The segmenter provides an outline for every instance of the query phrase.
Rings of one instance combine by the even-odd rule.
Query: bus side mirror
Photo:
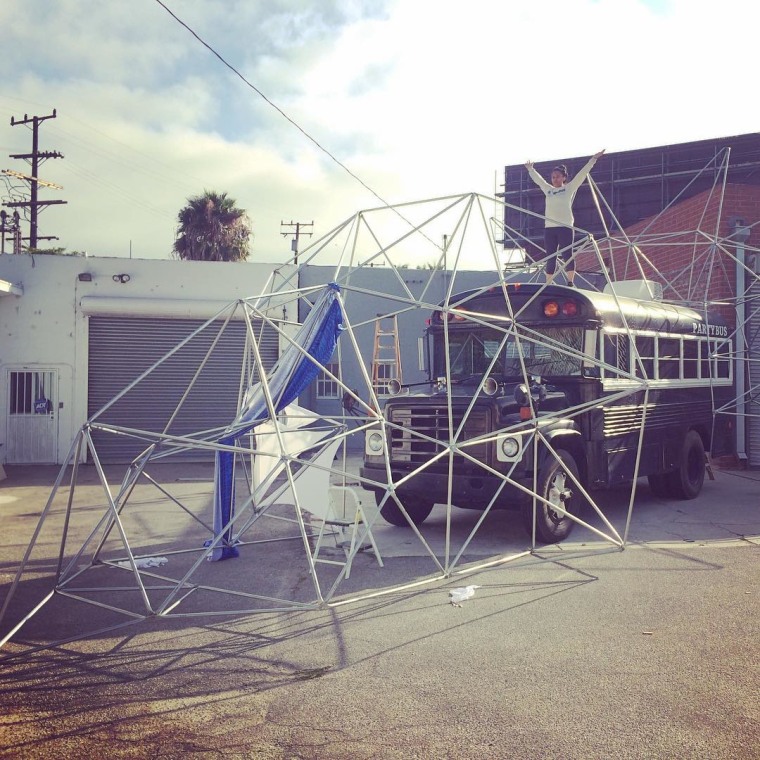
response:
[[[523,384],[515,386],[514,394],[514,398],[517,405],[521,407],[529,406],[530,392],[527,385]]]
[[[514,399],[518,406],[523,407],[529,407],[532,398],[534,405],[538,405],[546,398],[547,392],[546,387],[542,384],[532,384],[530,387],[525,384],[520,384],[515,387],[514,394]]]

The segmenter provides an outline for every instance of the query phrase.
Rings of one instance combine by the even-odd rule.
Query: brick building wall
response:
[[[760,132],[685,143],[606,153],[593,169],[592,177],[600,195],[620,224],[626,229],[656,214],[674,202],[696,196],[723,182],[735,185],[760,186]],[[530,179],[523,164],[504,167],[504,192],[498,195],[504,199],[505,247],[524,247],[530,256],[540,256],[540,249],[543,245],[543,223],[544,197],[542,191]],[[591,232],[598,240],[604,235],[604,226],[600,220],[595,197],[587,181],[579,189],[573,204],[576,227]],[[587,156],[576,157],[558,156],[551,160],[536,162],[536,170],[547,179],[554,165],[566,164],[572,177],[586,162]]]
[[[760,223],[760,187],[746,185],[728,184],[721,195],[720,188],[707,191],[670,207],[657,216],[651,217],[629,227],[624,235],[612,231],[612,242],[600,241],[599,250],[610,277],[615,280],[638,279],[645,277],[661,283],[665,300],[704,302],[733,299],[735,292],[735,274],[734,247],[729,239],[736,219],[740,219],[742,224],[751,227]],[[580,271],[600,271],[599,255],[586,244],[577,255],[576,266]],[[747,246],[757,246],[760,242],[760,227],[751,230]]]

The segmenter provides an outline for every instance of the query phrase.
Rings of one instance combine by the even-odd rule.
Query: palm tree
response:
[[[252,237],[250,220],[244,209],[240,209],[235,206],[236,201],[223,193],[205,191],[200,195],[188,198],[187,205],[178,212],[178,225],[176,239],[173,246],[173,252],[179,259],[210,261],[238,261],[247,259],[249,252],[249,244]]]

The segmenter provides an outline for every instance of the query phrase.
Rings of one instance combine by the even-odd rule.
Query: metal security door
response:
[[[9,370],[7,379],[8,395],[8,410],[5,461],[10,464],[52,464],[57,462],[58,411],[58,370],[19,371]]]

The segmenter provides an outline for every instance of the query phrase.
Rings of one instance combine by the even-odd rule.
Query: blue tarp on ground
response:
[[[292,403],[317,376],[322,367],[329,362],[334,352],[344,322],[337,284],[331,282],[319,296],[293,341],[283,353],[265,383],[276,414]],[[234,514],[235,491],[234,482],[234,452],[217,450],[215,460],[214,506],[214,536],[222,535],[222,539],[209,556],[209,560],[216,561],[238,556],[238,550],[233,544],[232,528],[229,524]],[[218,442],[230,446],[236,445],[238,439],[271,416],[264,385],[260,382],[251,385],[246,393],[238,416]]]

